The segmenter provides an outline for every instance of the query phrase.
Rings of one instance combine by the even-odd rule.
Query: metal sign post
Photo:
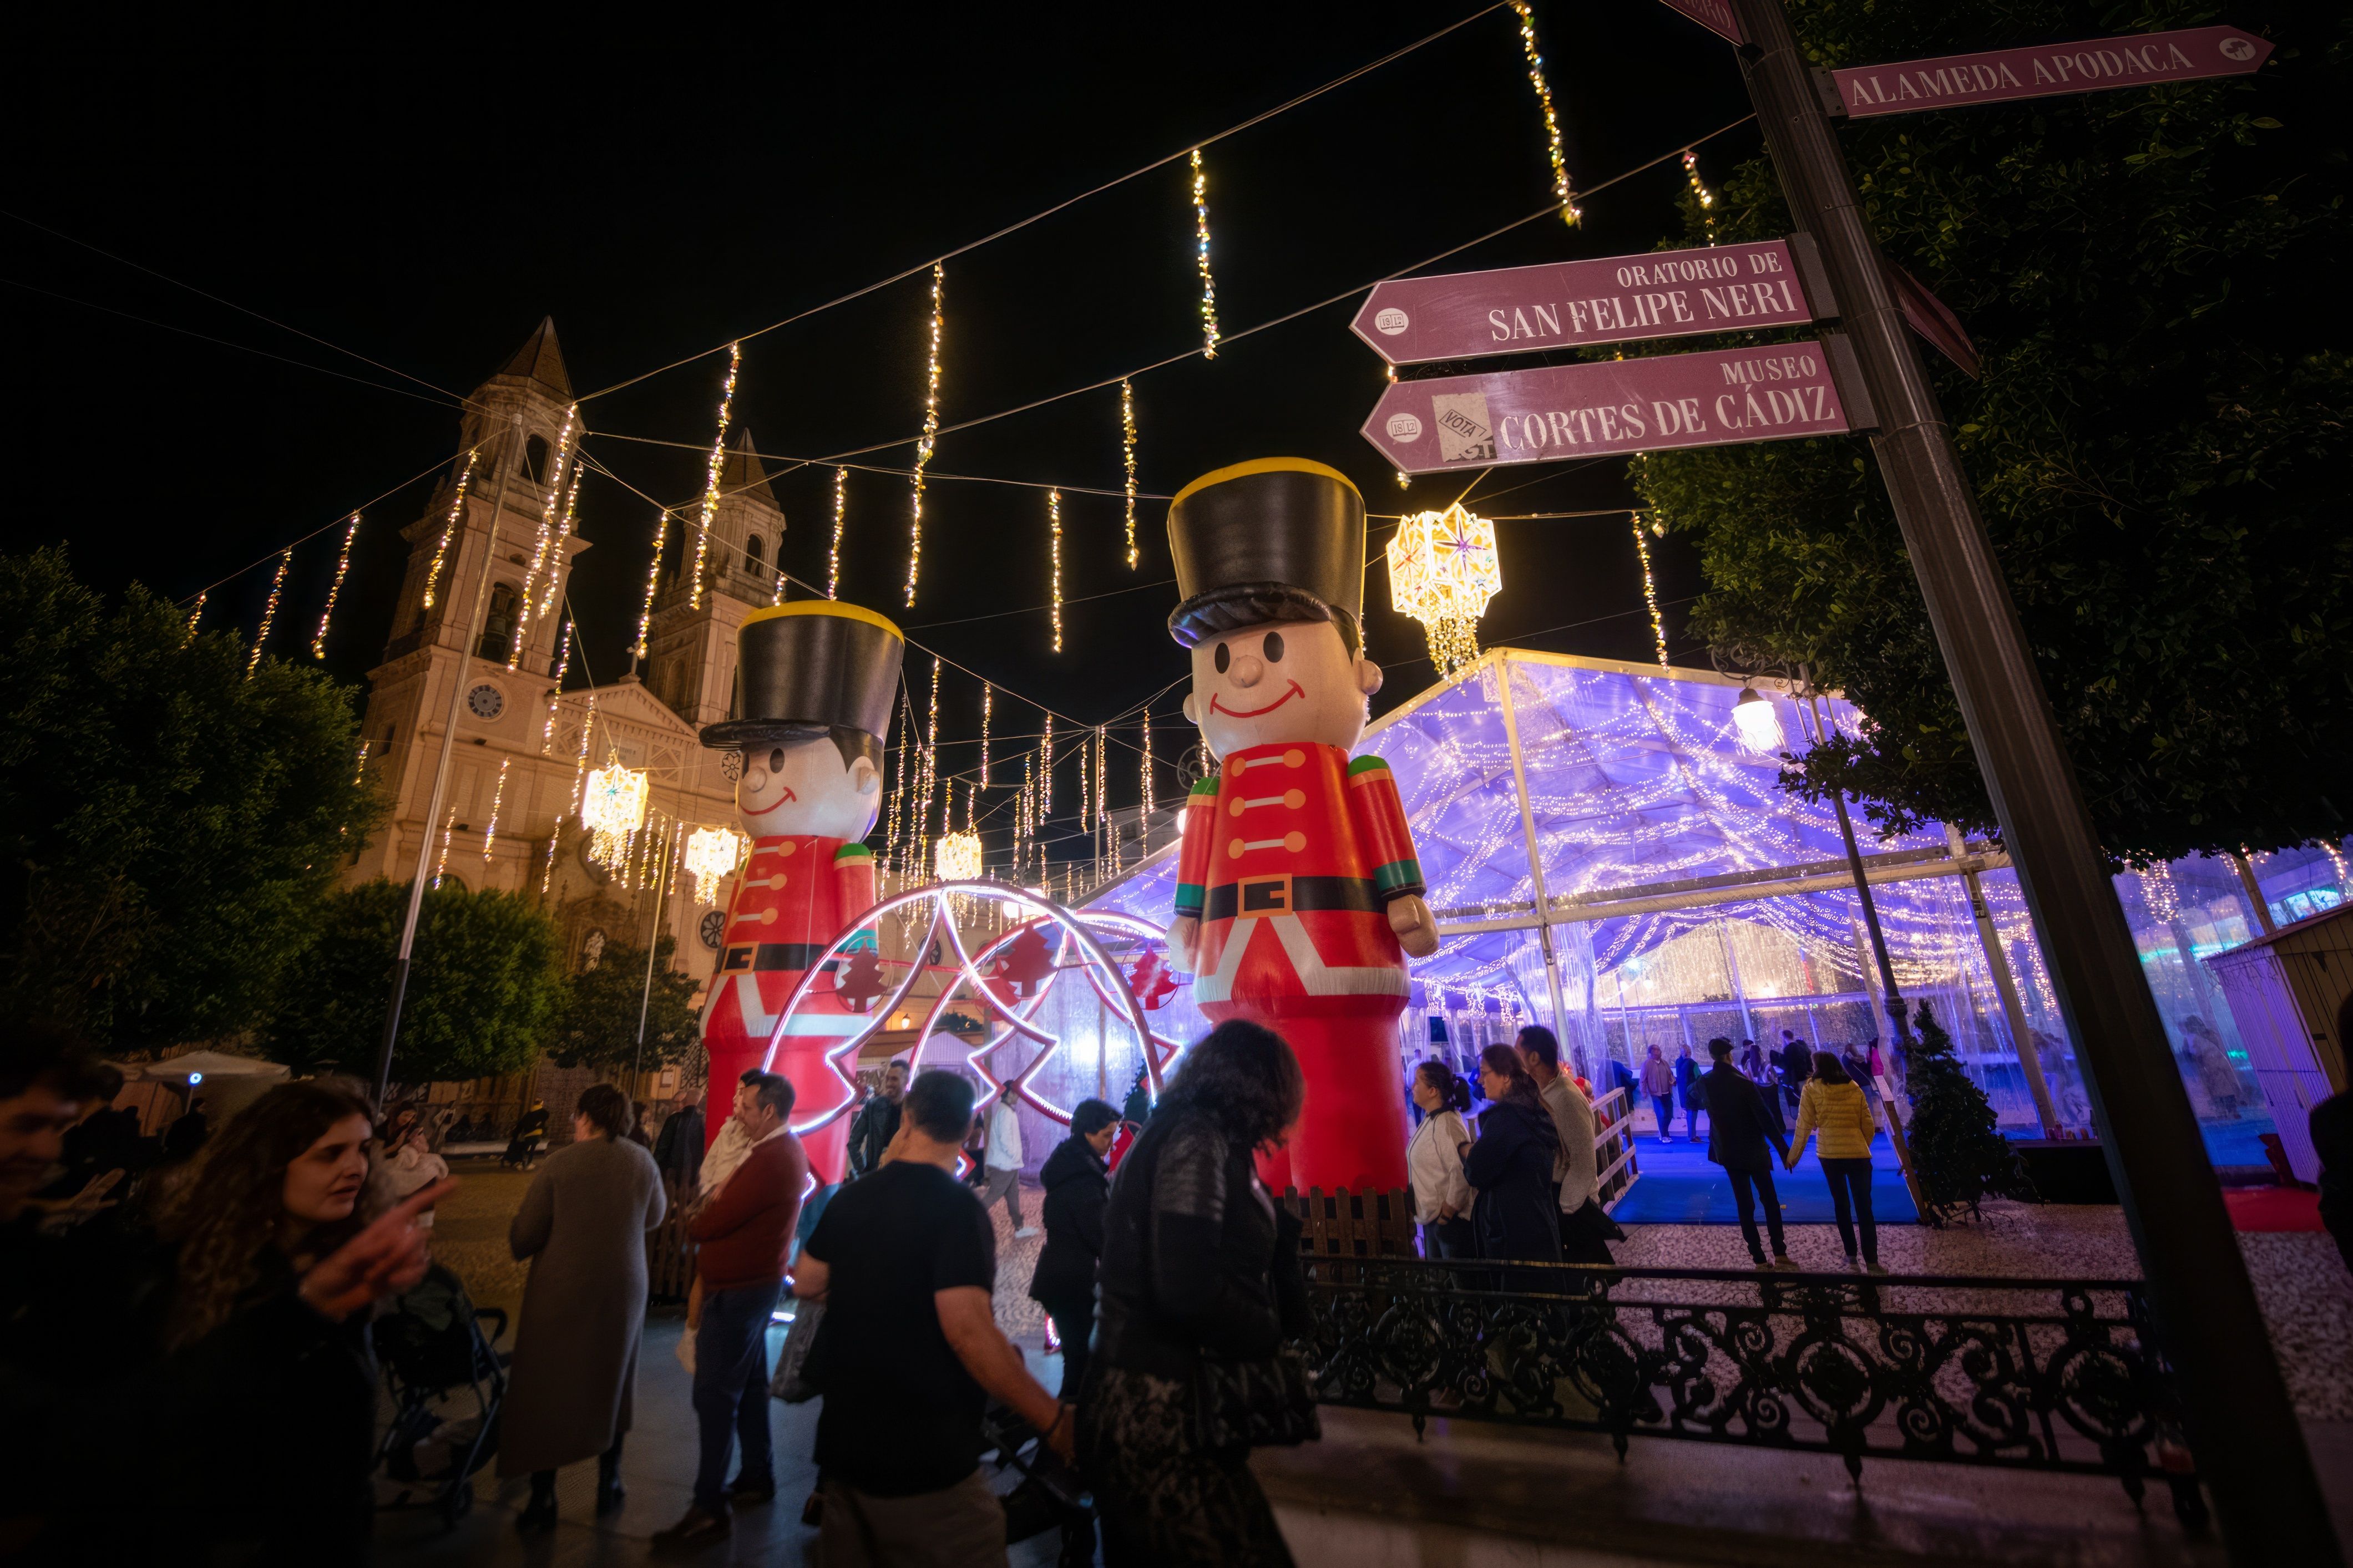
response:
[[[2236,1564],[2341,1563],[2341,1552],[2241,1253],[2082,794],[1948,428],[1913,346],[1807,61],[1798,49],[1780,0],[1730,0],[1748,40],[1740,59],[1778,175],[1798,225],[1819,242],[1880,426],[1873,447],[1985,783],[2037,926],[2049,943],[2053,990],[2082,1050],[2086,1089],[2147,1280],[2165,1355],[2180,1372],[2190,1436]]]

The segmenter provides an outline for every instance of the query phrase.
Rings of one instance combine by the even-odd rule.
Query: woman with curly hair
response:
[[[1107,1564],[1287,1565],[1293,1561],[1248,1462],[1251,1432],[1280,1428],[1284,1442],[1312,1435],[1313,1406],[1261,1408],[1245,1397],[1238,1408],[1214,1394],[1241,1386],[1239,1371],[1261,1390],[1282,1387],[1281,1343],[1309,1326],[1298,1248],[1301,1223],[1271,1196],[1254,1172],[1254,1152],[1284,1142],[1303,1107],[1304,1085],[1299,1063],[1282,1038],[1250,1022],[1227,1021],[1192,1047],[1116,1175],[1106,1209],[1093,1363],[1079,1396],[1078,1454],[1099,1506]]]
[[[447,1180],[421,1188],[380,1218],[362,1211],[374,1125],[369,1101],[353,1087],[311,1080],[278,1086],[230,1120],[208,1142],[159,1214],[159,1233],[178,1255],[165,1325],[168,1466],[161,1514],[193,1535],[196,1561],[364,1563],[375,1508],[371,1487],[376,1389],[365,1308],[419,1281],[429,1261],[417,1215],[455,1185]]]

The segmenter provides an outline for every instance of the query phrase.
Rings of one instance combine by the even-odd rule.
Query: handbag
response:
[[[1201,1353],[1196,1395],[1196,1437],[1206,1450],[1294,1446],[1321,1438],[1320,1418],[1302,1352],[1286,1344],[1265,1357],[1230,1358]]]
[[[801,1300],[779,1353],[770,1387],[772,1396],[786,1404],[802,1404],[818,1396],[819,1390],[810,1384],[806,1376],[807,1364],[825,1316],[825,1302],[814,1300]]]

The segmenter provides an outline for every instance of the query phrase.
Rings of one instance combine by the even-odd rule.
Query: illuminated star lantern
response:
[[[1427,511],[1405,517],[1386,549],[1394,610],[1424,623],[1431,658],[1441,676],[1450,675],[1477,658],[1476,624],[1503,584],[1493,523],[1455,504],[1441,511]]]
[[[944,881],[966,881],[979,879],[983,867],[983,846],[976,832],[951,832],[938,839],[935,850],[935,870],[938,879]]]
[[[584,826],[593,834],[589,854],[600,863],[612,868],[622,864],[633,838],[645,821],[649,795],[649,777],[646,771],[628,768],[614,752],[606,765],[587,774],[581,813]]]
[[[733,872],[741,861],[744,839],[733,827],[708,826],[696,829],[687,838],[684,859],[685,868],[694,879],[694,900],[699,904],[714,904],[721,881]]]

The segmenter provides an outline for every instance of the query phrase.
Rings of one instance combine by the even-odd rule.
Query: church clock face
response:
[[[700,939],[707,948],[716,951],[721,945],[726,923],[724,913],[718,910],[711,910],[702,916],[699,925]]]
[[[467,695],[466,701],[469,710],[480,720],[495,720],[501,714],[505,704],[502,691],[495,685],[486,682],[474,686]]]

